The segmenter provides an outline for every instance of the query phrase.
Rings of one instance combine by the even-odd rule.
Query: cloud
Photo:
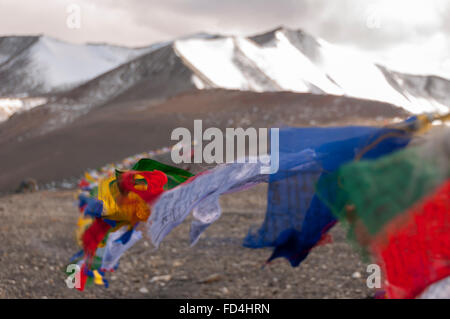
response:
[[[42,1],[2,0],[0,4],[0,30],[2,34],[20,34],[43,33],[74,42],[108,42],[136,46],[170,39],[201,31],[215,33],[247,35],[266,31],[280,25],[284,25],[291,28],[299,28],[332,42],[353,45],[369,50],[378,50],[395,46],[401,43],[418,43],[439,33],[446,35],[450,39],[450,2],[446,0],[338,0],[193,0],[129,0],[125,1],[113,0],[48,0]],[[78,30],[68,29],[65,22],[67,17],[66,6],[71,3],[78,3],[82,10],[82,28]]]

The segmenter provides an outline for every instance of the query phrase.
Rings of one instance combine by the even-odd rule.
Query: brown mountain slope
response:
[[[364,100],[326,95],[299,94],[284,92],[257,93],[249,92],[217,90],[195,91],[179,95],[157,105],[143,101],[130,103],[118,103],[97,108],[64,127],[44,135],[32,137],[21,141],[14,139],[3,140],[0,144],[1,153],[0,160],[1,173],[0,178],[0,192],[14,190],[24,178],[33,178],[42,183],[80,175],[85,169],[97,167],[106,163],[116,161],[133,154],[174,144],[170,139],[171,131],[177,127],[185,127],[192,130],[194,119],[203,119],[203,129],[210,127],[276,127],[284,125],[299,125],[382,124],[389,119],[409,116],[405,111],[389,104]],[[22,126],[32,126],[33,116],[27,116]]]

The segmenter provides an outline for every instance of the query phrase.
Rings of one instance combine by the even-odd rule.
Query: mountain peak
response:
[[[426,77],[412,77],[383,70],[364,54],[351,52],[337,45],[332,45],[300,29],[294,29],[281,25],[269,31],[248,37],[219,35],[201,32],[178,38],[172,41],[157,43],[141,49],[133,49],[105,44],[72,44],[42,35],[36,37],[0,38],[0,76],[5,84],[0,89],[0,96],[17,96],[23,93],[36,96],[48,93],[56,94],[85,84],[87,89],[81,90],[89,101],[88,106],[96,105],[94,96],[101,96],[101,101],[105,101],[133,87],[136,94],[127,94],[128,98],[138,95],[147,96],[149,84],[157,84],[172,91],[175,86],[181,90],[194,88],[219,88],[262,92],[269,91],[287,91],[308,93],[342,95],[388,102],[402,106],[414,112],[441,109],[448,104],[447,82]],[[98,92],[90,94],[90,87],[95,87]]]
[[[277,33],[281,32],[288,37],[293,38],[298,38],[296,39],[302,38],[315,39],[315,37],[306,32],[302,29],[295,29],[282,25],[266,32],[247,37],[260,45],[266,45],[270,43],[275,40]]]

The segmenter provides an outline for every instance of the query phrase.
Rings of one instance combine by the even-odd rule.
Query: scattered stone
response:
[[[220,290],[221,293],[226,295],[229,294],[229,291],[227,287],[222,287]]]
[[[223,278],[218,274],[213,274],[209,276],[200,281],[200,283],[204,283],[207,284],[219,281]]]
[[[361,273],[359,272],[355,272],[352,274],[352,278],[359,279],[357,278],[361,278]]]
[[[149,292],[147,288],[145,287],[141,287],[139,290],[139,292],[143,294],[147,294]]]
[[[317,253],[313,252],[307,261],[299,269],[291,268],[287,262],[281,262],[261,271],[260,266],[267,257],[267,252],[262,250],[246,250],[233,243],[241,240],[241,234],[246,232],[257,216],[262,219],[262,215],[253,213],[254,207],[248,207],[248,213],[238,213],[224,214],[222,223],[214,225],[215,229],[208,230],[213,237],[218,232],[233,229],[225,241],[221,236],[216,245],[214,240],[209,240],[214,245],[208,246],[201,243],[193,249],[181,244],[177,248],[177,254],[171,253],[172,244],[183,243],[190,224],[186,223],[175,229],[169,241],[156,255],[142,245],[133,249],[123,260],[117,273],[107,274],[111,286],[107,289],[96,286],[88,287],[83,294],[83,298],[94,298],[100,295],[113,298],[151,297],[157,292],[158,297],[183,298],[195,297],[202,298],[345,298],[361,298],[374,293],[361,282],[365,276],[365,263],[359,262],[359,256],[346,241],[346,233],[339,225],[331,230],[335,235],[335,243]],[[68,257],[74,252],[75,242],[72,237],[77,215],[73,202],[73,192],[51,192],[45,191],[34,194],[0,196],[0,206],[4,207],[6,222],[0,226],[0,236],[4,244],[0,251],[0,262],[7,260],[4,278],[0,278],[0,299],[15,298],[41,298],[45,296],[50,299],[55,297],[72,298],[79,296],[79,292],[73,289],[68,289],[64,281],[67,277],[64,272]],[[155,276],[168,275],[172,276],[169,282],[161,280],[152,283],[148,282]],[[32,239],[24,235],[32,229],[38,229]],[[352,275],[356,270],[360,271],[361,279],[352,279]],[[60,222],[50,223],[51,218],[59,218]],[[131,281],[137,277],[141,280],[137,283]],[[242,259],[242,254],[248,254],[246,259]],[[38,266],[39,272],[34,271],[34,266]],[[129,270],[122,268],[126,263]],[[262,189],[263,197],[267,190]],[[322,270],[325,264],[328,270]],[[224,242],[226,247],[219,247]],[[35,284],[42,280],[42,285]],[[243,200],[250,196],[245,194]],[[31,224],[24,224],[25,220]]]
[[[151,278],[150,282],[154,282],[163,281],[167,282],[171,280],[171,275],[161,275],[159,276],[155,276]]]

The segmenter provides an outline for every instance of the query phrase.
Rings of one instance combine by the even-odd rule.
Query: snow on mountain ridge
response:
[[[17,55],[38,40],[39,36],[11,36],[7,37],[0,37],[0,65],[6,62],[16,55]]]
[[[279,28],[264,34],[252,37],[237,37],[231,36],[212,39],[188,39],[174,41],[174,48],[180,57],[196,74],[196,85],[199,89],[210,87],[257,91],[286,91],[341,95],[387,102],[400,106],[413,113],[431,112],[435,111],[442,112],[448,111],[448,98],[432,98],[435,94],[448,96],[448,92],[436,90],[425,94],[423,90],[415,90],[415,96],[403,91],[411,90],[394,85],[387,74],[374,62],[369,57],[329,43],[322,39],[313,37],[301,31]],[[240,62],[244,60],[247,62],[244,68]],[[248,77],[253,72],[257,77]],[[264,86],[260,83],[265,80]]]
[[[0,77],[5,85],[0,86],[0,96],[15,96],[23,94],[30,95],[40,95],[76,86],[91,79],[149,51],[152,47],[148,47],[135,49],[103,44],[76,44],[64,42],[47,36],[38,36],[33,43],[19,52],[12,52],[12,54],[0,56],[3,62],[0,66]]]
[[[43,77],[46,79],[45,90],[51,90],[60,87],[68,87],[77,85],[95,77],[141,54],[146,52],[146,48],[142,49],[132,49],[107,45],[83,45],[71,44],[47,37],[41,37],[39,42],[33,46],[30,57],[34,63],[40,67],[44,73]]]
[[[243,52],[258,65],[260,69],[265,71],[283,90],[298,92],[309,92],[313,91],[311,84],[321,92],[314,92],[319,93],[327,92],[333,94],[339,95],[343,92],[325,76],[310,60],[310,59],[295,47],[282,32],[275,32],[275,42],[271,46],[261,47],[247,38],[239,38],[237,42]]]
[[[18,113],[29,110],[37,106],[45,104],[47,101],[47,99],[43,97],[37,97],[33,98],[0,98],[0,122],[5,120],[15,113]]]
[[[44,96],[71,89],[91,80],[117,67],[142,55],[158,49],[167,43],[159,43],[141,48],[129,48],[106,44],[75,44],[62,41],[46,36],[32,36],[28,37],[13,36],[0,38],[0,96],[4,101],[0,106],[0,121],[5,120],[14,113],[32,108],[41,104],[37,103],[29,103],[27,97],[32,97],[42,100]],[[11,103],[17,99],[18,103]]]

